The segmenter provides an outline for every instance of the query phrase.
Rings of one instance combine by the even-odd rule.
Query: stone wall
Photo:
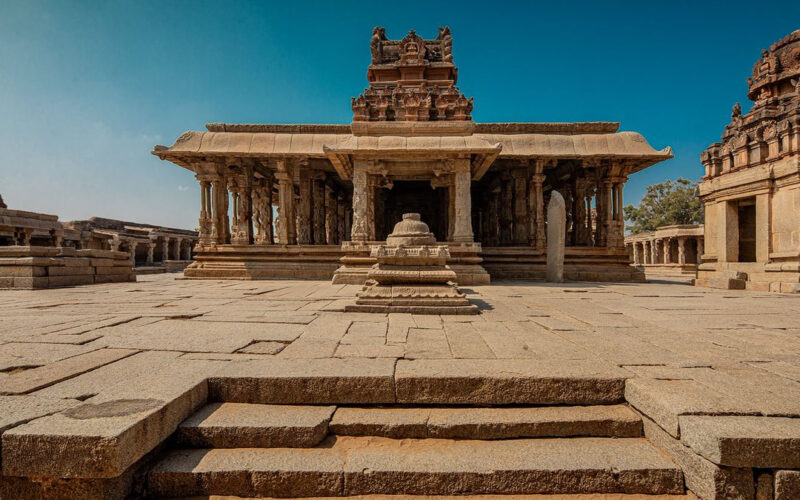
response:
[[[96,250],[78,250],[62,247],[12,246],[0,247],[0,288],[33,289],[92,284],[136,281],[128,255],[123,252]]]

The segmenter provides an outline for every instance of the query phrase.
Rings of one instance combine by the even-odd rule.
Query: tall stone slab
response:
[[[546,278],[548,282],[553,282],[558,283],[563,282],[565,250],[566,212],[565,201],[561,194],[554,190],[551,194],[547,210],[547,259]]]

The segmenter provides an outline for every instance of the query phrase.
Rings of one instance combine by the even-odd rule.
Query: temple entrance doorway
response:
[[[738,202],[738,233],[739,235],[738,262],[756,262],[756,213],[755,198],[749,198]]]
[[[426,222],[438,241],[447,241],[448,223],[448,191],[444,188],[432,188],[430,181],[394,181],[391,189],[385,188],[376,190],[375,224],[376,234],[376,240],[384,240],[391,232],[395,224],[401,220],[404,213],[420,213],[422,221]]]

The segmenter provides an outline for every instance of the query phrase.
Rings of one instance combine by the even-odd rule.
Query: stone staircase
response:
[[[170,440],[167,451],[147,474],[147,495],[155,498],[218,495],[246,497],[326,497],[368,495],[612,494],[629,495],[653,495],[646,498],[686,498],[682,470],[643,438],[641,417],[619,400],[604,403],[573,401],[565,405],[542,400],[541,405],[520,405],[518,401],[482,407],[470,401],[423,405],[419,403],[376,404],[367,392],[362,403],[351,395],[341,406],[330,399],[332,392],[309,386],[299,404],[284,404],[270,391],[257,390],[265,384],[243,384],[234,378],[209,380],[211,401],[183,422]],[[235,402],[224,402],[223,394],[236,394]]]

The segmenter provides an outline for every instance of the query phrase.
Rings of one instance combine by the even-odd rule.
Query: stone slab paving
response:
[[[377,404],[399,402],[445,404],[456,394],[477,404],[492,404],[494,395],[538,394],[544,403],[557,403],[553,396],[596,394],[602,404],[626,402],[646,416],[645,434],[684,468],[698,471],[686,481],[708,480],[693,491],[728,482],[729,487],[752,488],[737,467],[798,467],[796,427],[800,414],[800,296],[694,288],[683,283],[617,284],[510,282],[468,288],[469,297],[482,305],[481,315],[469,316],[345,313],[344,307],[361,287],[304,281],[193,281],[166,274],[140,277],[140,282],[33,291],[0,291],[0,386],[13,395],[0,397],[4,412],[3,448],[20,455],[2,454],[3,472],[37,470],[43,475],[109,477],[118,474],[147,453],[204,403],[209,392],[225,390],[228,402],[294,404],[347,402],[354,393]],[[96,470],[81,457],[81,437],[115,437],[85,453],[109,457],[104,469]],[[25,448],[26,436],[39,428],[54,434],[50,448]],[[796,488],[796,472],[775,473],[775,492]],[[330,401],[308,401],[302,389],[310,386],[330,395]],[[553,382],[537,388],[532,377]],[[64,414],[84,406],[75,419]],[[519,381],[531,385],[520,391]],[[79,418],[87,410],[93,418]]]

